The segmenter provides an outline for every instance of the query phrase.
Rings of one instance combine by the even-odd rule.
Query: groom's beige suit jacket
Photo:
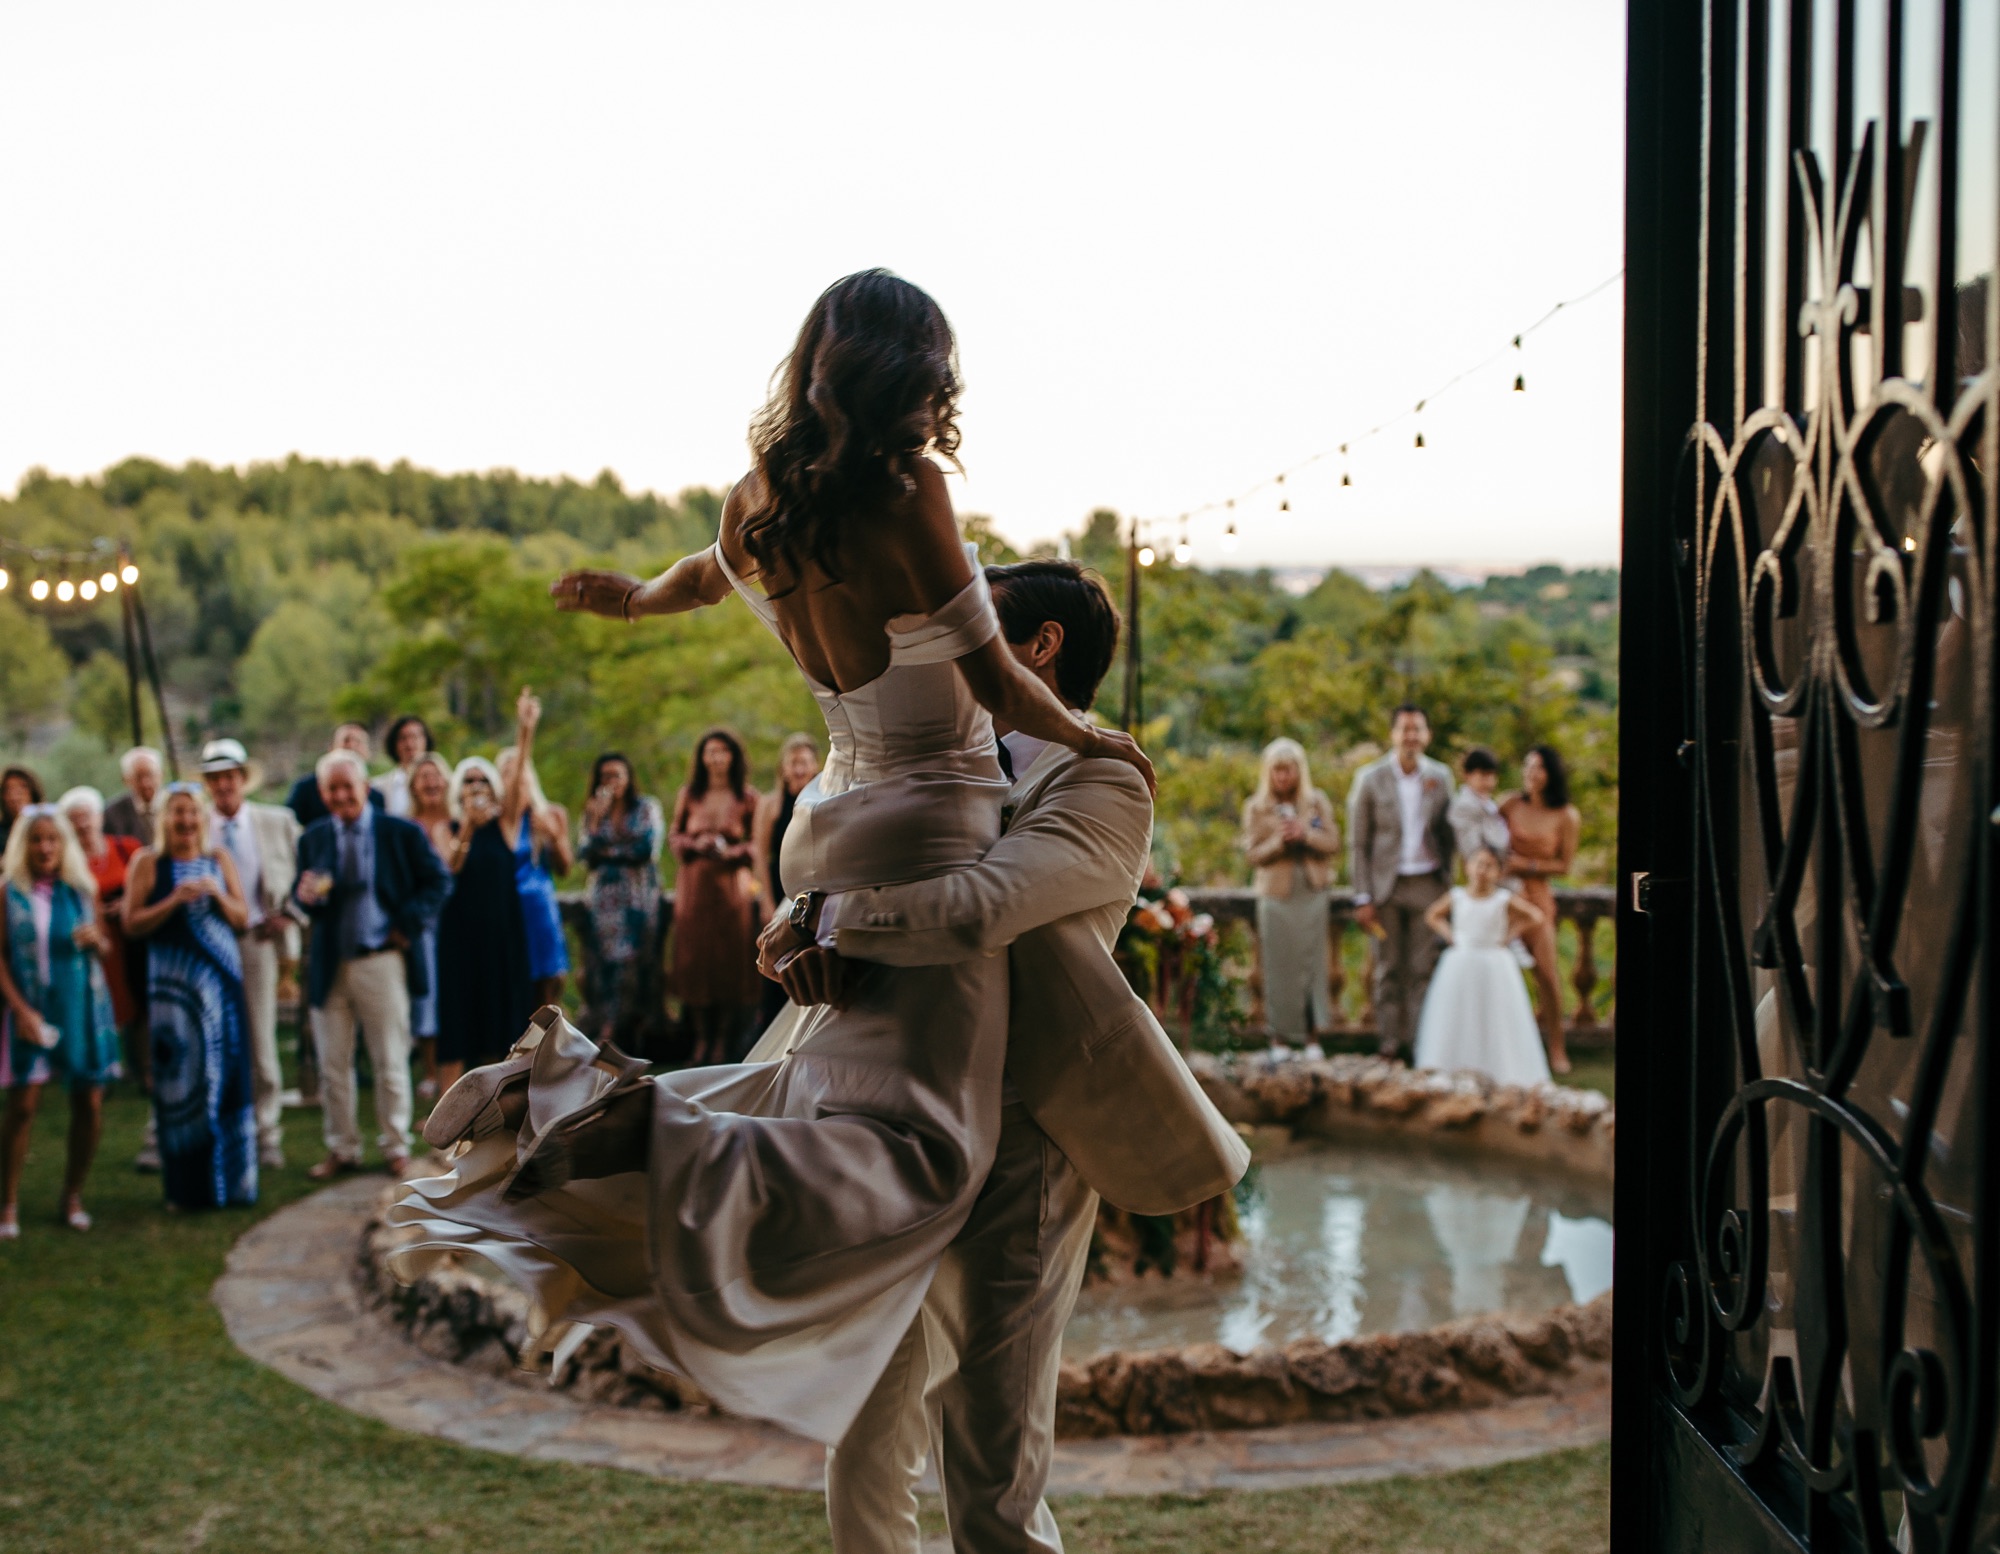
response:
[[[1153,805],[1135,768],[1108,758],[1081,759],[1065,747],[1050,745],[1018,776],[1007,799],[1003,834],[978,865],[932,879],[852,892],[840,898],[834,946],[843,956],[898,966],[940,964],[1011,951],[1008,1075],[1030,1115],[1103,1199],[1130,1212],[1152,1215],[1175,1213],[1226,1192],[1241,1178],[1250,1160],[1247,1145],[1204,1094],[1166,1032],[1116,967],[1111,953],[1146,869]]]

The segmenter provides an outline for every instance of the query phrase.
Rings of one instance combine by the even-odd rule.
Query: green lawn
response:
[[[162,1210],[157,1179],[130,1170],[144,1113],[128,1089],[108,1104],[106,1145],[86,1198],[98,1227],[82,1237],[53,1224],[66,1107],[45,1108],[22,1195],[23,1239],[0,1249],[0,1546],[16,1554],[44,1551],[242,1550],[257,1554],[407,1551],[427,1554],[681,1550],[711,1553],[825,1549],[821,1504],[815,1495],[667,1484],[616,1471],[533,1464],[398,1433],[323,1402],[237,1354],[208,1298],[230,1243],[259,1217],[307,1192],[303,1167],[318,1156],[316,1113],[288,1113],[289,1169],[267,1175],[260,1207],[193,1217]],[[1068,1546],[1077,1551],[1215,1550],[1369,1554],[1430,1549],[1562,1553],[1605,1548],[1607,1456],[1600,1448],[1489,1470],[1351,1488],[1059,1503]]]

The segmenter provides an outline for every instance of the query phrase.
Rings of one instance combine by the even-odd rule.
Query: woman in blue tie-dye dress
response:
[[[237,934],[248,922],[247,906],[229,854],[209,849],[200,791],[184,783],[166,789],[159,844],[135,857],[126,903],[126,932],[148,939],[148,1023],[164,1187],[168,1202],[182,1209],[253,1203],[258,1195],[258,1168],[247,1016]]]

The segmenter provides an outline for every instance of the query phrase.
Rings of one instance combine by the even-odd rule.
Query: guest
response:
[[[158,841],[133,859],[124,911],[127,935],[149,941],[147,1011],[154,1080],[154,1104],[165,1194],[168,1204],[185,1210],[255,1202],[259,1187],[253,1064],[238,937],[251,919],[232,857],[211,849],[201,789],[178,781],[161,790]]]
[[[1469,877],[1472,855],[1483,847],[1492,849],[1503,861],[1509,852],[1509,831],[1494,795],[1499,779],[1499,764],[1495,753],[1485,746],[1473,746],[1461,760],[1461,785],[1452,800],[1448,812],[1458,855],[1465,860]]]
[[[410,1002],[429,988],[425,967],[414,949],[438,914],[449,880],[419,826],[368,808],[367,767],[355,751],[338,748],[322,756],[315,767],[328,817],[307,827],[298,844],[299,873],[290,900],[310,921],[307,993],[321,1079],[326,1157],[307,1171],[317,1181],[359,1168],[363,1154],[356,1109],[354,1062],[357,1025],[367,1044],[373,1072],[378,1144],[392,1174],[403,1175],[410,1159]]]
[[[120,757],[121,776],[127,791],[110,802],[106,808],[104,822],[107,834],[134,837],[143,846],[152,846],[155,838],[156,808],[164,770],[163,760],[159,752],[148,747],[133,747]]]
[[[1426,913],[1426,925],[1446,945],[1421,1011],[1414,1057],[1416,1068],[1482,1071],[1500,1083],[1524,1085],[1548,1082],[1549,1069],[1518,966],[1506,947],[1517,935],[1533,932],[1544,920],[1541,911],[1500,885],[1503,860],[1497,850],[1482,844],[1466,855],[1468,886],[1451,888]]]
[[[744,1035],[749,1010],[757,1004],[751,867],[754,855],[750,838],[759,794],[746,784],[746,759],[741,745],[733,734],[714,728],[698,741],[690,779],[678,795],[669,841],[680,865],[675,886],[674,981],[692,1037],[691,1063],[698,1066],[728,1060]]]
[[[799,795],[820,769],[818,745],[810,735],[796,732],[784,740],[779,755],[777,786],[758,801],[753,829],[754,876],[762,897],[762,915],[767,918],[789,905],[789,895],[781,875],[780,852]],[[760,1028],[768,1025],[785,1006],[788,1000],[781,984],[766,978],[761,989]]]
[[[139,1016],[143,1006],[143,955],[140,947],[128,944],[123,931],[122,910],[130,863],[141,847],[134,837],[109,837],[103,830],[104,801],[97,789],[85,786],[68,789],[56,802],[56,808],[70,824],[97,887],[95,903],[97,924],[106,942],[100,952],[116,1025],[121,1034],[125,1073],[139,1082],[143,1090],[150,1090],[150,1061]],[[136,962],[139,980],[135,985],[133,973]]]
[[[1450,884],[1454,839],[1448,816],[1454,786],[1448,768],[1423,753],[1431,738],[1427,716],[1421,707],[1405,703],[1392,713],[1389,753],[1357,772],[1349,798],[1351,872],[1357,920],[1374,941],[1374,995],[1381,1057],[1406,1057],[1441,945],[1424,924],[1424,915]]]
[[[1521,761],[1521,789],[1501,802],[1500,811],[1509,828],[1511,843],[1506,872],[1520,880],[1520,896],[1542,913],[1542,923],[1521,937],[1533,960],[1539,1019],[1551,1069],[1558,1076],[1571,1072],[1561,1014],[1556,938],[1556,911],[1551,882],[1572,869],[1580,838],[1581,812],[1571,804],[1566,769],[1560,755],[1549,745],[1535,745]]]
[[[327,812],[316,767],[294,782],[285,801],[285,807],[291,809],[303,829],[326,818]],[[335,728],[329,751],[347,751],[359,757],[364,773],[372,749],[367,729],[355,723],[344,723]],[[371,786],[367,790],[367,802],[376,810],[386,812],[384,796]]]
[[[527,764],[524,780],[527,806],[516,847],[516,880],[524,914],[533,1005],[560,1004],[571,965],[553,878],[569,873],[575,863],[566,808],[547,800],[531,761]],[[501,751],[496,764],[503,789],[510,782],[519,763],[513,749]]]
[[[439,861],[448,870],[454,847],[454,827],[450,804],[451,769],[441,756],[430,752],[420,756],[409,774],[409,793],[412,809],[408,817],[423,831]],[[433,1101],[440,1092],[437,1083],[437,927],[428,923],[417,945],[417,955],[424,968],[428,991],[411,997],[411,1028],[420,1053],[424,1078],[418,1082],[416,1093],[418,1100]]]
[[[385,748],[396,765],[388,772],[374,779],[371,784],[372,790],[381,795],[385,812],[400,818],[411,818],[413,805],[409,791],[409,782],[416,766],[423,756],[436,750],[434,740],[426,722],[415,714],[405,714],[391,722],[385,741]]]
[[[43,803],[43,790],[40,781],[28,768],[10,765],[0,772],[0,851],[4,849],[17,818],[29,805]]]
[[[656,1051],[662,1002],[658,979],[660,883],[657,862],[666,826],[659,801],[639,792],[629,761],[619,752],[606,752],[594,762],[583,817],[582,861],[589,872],[585,895],[589,926],[584,983],[587,1028],[630,1052]]]
[[[438,929],[438,1084],[447,1091],[465,1069],[497,1059],[520,1037],[534,1009],[527,926],[517,881],[519,845],[530,830],[524,759],[530,755],[541,708],[525,687],[517,700],[515,778],[503,784],[493,764],[475,756],[458,763],[450,797],[458,819],[449,871],[454,876]]]
[[[1303,1042],[1307,1058],[1323,1056],[1317,1037],[1333,1025],[1328,973],[1330,859],[1340,846],[1340,834],[1330,799],[1311,784],[1306,751],[1294,740],[1280,737],[1263,750],[1258,788],[1243,806],[1241,844],[1255,872],[1257,930],[1272,1058],[1289,1057],[1293,1043]]]
[[[8,1096],[0,1121],[0,1241],[19,1238],[18,1192],[43,1087],[55,1077],[70,1090],[71,1115],[59,1216],[72,1230],[89,1230],[91,1223],[80,1196],[101,1135],[104,1085],[119,1073],[117,1030],[102,959],[107,941],[96,920],[96,884],[73,830],[56,808],[36,802],[19,813],[0,859],[0,876],[4,876],[4,913],[0,913],[0,1003],[7,1017],[0,1035],[0,1082]]]
[[[209,742],[201,752],[201,772],[214,811],[220,848],[233,861],[249,912],[248,924],[238,935],[253,1071],[253,1094],[260,1168],[283,1168],[281,1117],[282,1075],[277,1038],[277,999],[280,961],[296,957],[296,923],[287,906],[297,872],[298,821],[288,808],[247,801],[261,784],[262,774],[238,741],[224,738]]]

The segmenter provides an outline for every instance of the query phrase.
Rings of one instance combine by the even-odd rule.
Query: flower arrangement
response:
[[[1184,1045],[1197,1036],[1226,1039],[1240,1016],[1237,992],[1225,974],[1222,936],[1212,914],[1194,911],[1185,890],[1167,884],[1150,868],[1116,946],[1115,955],[1129,982]]]

